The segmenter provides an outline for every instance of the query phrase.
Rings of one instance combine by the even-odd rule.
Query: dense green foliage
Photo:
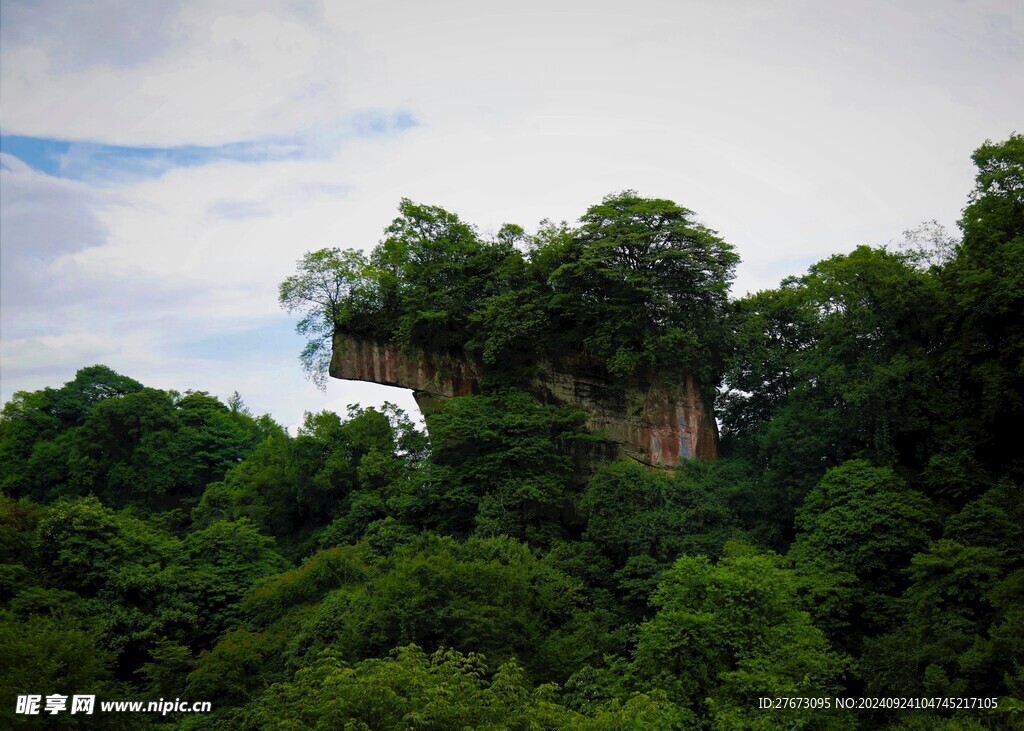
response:
[[[621,381],[653,368],[667,377],[684,372],[696,373],[704,383],[713,383],[721,376],[730,336],[724,320],[728,289],[737,260],[731,246],[694,220],[692,212],[667,200],[644,199],[629,191],[610,196],[588,210],[577,228],[547,224],[530,237],[517,225],[505,225],[492,240],[483,239],[474,228],[445,210],[404,200],[385,237],[368,258],[356,250],[325,249],[307,254],[299,263],[299,272],[282,282],[279,298],[287,310],[304,312],[297,329],[309,339],[302,361],[313,378],[323,380],[334,331],[435,351],[455,350],[481,360],[494,381],[516,383],[539,354],[558,359],[574,355]]]
[[[961,218],[962,241],[925,226],[902,248],[857,247],[769,290],[729,303],[725,294],[735,260],[730,248],[675,204],[619,193],[588,210],[577,228],[546,224],[532,237],[509,225],[488,241],[450,212],[406,202],[371,256],[329,249],[307,255],[280,291],[286,306],[303,311],[307,366],[319,374],[335,329],[415,347],[460,350],[478,359],[486,375],[485,393],[447,400],[427,421],[430,437],[394,406],[310,414],[294,436],[233,398],[155,390],[101,366],[85,367],[64,387],[17,393],[0,415],[0,726],[37,729],[40,719],[12,713],[18,694],[95,693],[99,700],[211,700],[214,712],[46,717],[56,727],[271,729],[868,729],[969,731],[1018,728],[1024,720],[1024,464],[1014,442],[1024,394],[1024,137],[979,148],[977,185]],[[626,381],[645,369],[697,373],[709,385],[721,378],[722,458],[655,471],[627,461],[598,464],[584,413],[538,402],[518,387],[539,358],[584,358],[607,377]],[[1000,709],[840,710],[838,697],[996,698]],[[833,708],[760,709],[763,696],[831,700]]]
[[[0,486],[7,495],[48,502],[63,496],[94,494],[106,502],[150,508],[179,507],[200,496],[208,483],[220,478],[266,436],[283,430],[267,418],[253,419],[236,400],[233,409],[202,392],[178,393],[150,389],[101,365],[81,369],[74,380],[57,389],[48,388],[32,393],[19,392],[3,409],[3,430],[0,434]]]

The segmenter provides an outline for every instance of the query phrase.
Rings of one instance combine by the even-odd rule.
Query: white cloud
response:
[[[4,129],[10,133],[78,139],[115,144],[159,146],[190,144],[212,145],[293,131],[330,122],[351,110],[344,102],[346,74],[357,70],[349,57],[351,45],[343,35],[326,33],[307,13],[295,13],[290,3],[264,3],[265,9],[251,3],[161,2],[124,6],[116,2],[47,4],[26,12],[11,11],[0,78],[5,94]]]
[[[286,423],[298,423],[304,410],[391,399],[414,411],[410,393],[363,384],[332,384],[324,395],[305,383],[296,358],[303,342],[291,332],[292,322],[277,306],[277,286],[306,249],[336,244],[373,244],[398,200],[389,201],[388,211],[374,222],[372,239],[345,242],[344,207],[349,179],[333,161],[279,161],[260,164],[228,162],[171,170],[159,177],[104,190],[34,172],[14,159],[5,159],[3,174],[3,296],[0,386],[5,400],[16,390],[69,380],[77,368],[100,361],[153,386],[210,390],[225,397],[238,389],[255,409],[269,410]],[[72,235],[78,231],[89,234],[86,241]],[[224,201],[228,202],[233,215],[224,215]],[[235,215],[256,210],[261,215]]]

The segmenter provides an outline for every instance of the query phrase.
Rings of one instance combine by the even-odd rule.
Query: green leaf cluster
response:
[[[616,379],[635,377],[653,370],[666,375],[695,374],[707,385],[718,381],[729,345],[729,330],[724,325],[728,289],[738,259],[728,244],[695,220],[693,212],[667,200],[641,198],[633,190],[607,196],[584,214],[577,229],[545,222],[532,236],[516,225],[506,225],[491,239],[482,238],[476,229],[444,209],[402,200],[397,217],[368,258],[358,250],[324,249],[306,254],[298,263],[298,271],[280,285],[280,301],[285,310],[304,313],[296,329],[309,339],[301,360],[309,375],[323,384],[334,332],[436,352],[458,352],[480,361],[494,382],[520,386],[538,357],[561,359],[572,353]]]

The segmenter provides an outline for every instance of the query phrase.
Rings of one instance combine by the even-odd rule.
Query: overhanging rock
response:
[[[652,375],[644,386],[616,387],[569,365],[540,361],[529,389],[541,403],[572,406],[587,414],[587,428],[604,433],[615,454],[631,458],[651,466],[674,466],[680,458],[714,458],[717,453],[715,424],[711,410],[706,408],[697,381],[690,375],[679,383],[669,384]],[[338,333],[334,337],[330,376],[341,379],[366,381],[413,390],[418,405],[425,415],[435,412],[447,398],[479,393],[481,374],[479,366],[469,358],[420,350],[408,351],[394,344],[354,338]]]

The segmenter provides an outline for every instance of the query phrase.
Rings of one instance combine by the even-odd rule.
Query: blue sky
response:
[[[80,367],[100,362],[155,387],[241,393],[252,408],[295,426],[305,411],[390,399],[412,408],[408,393],[334,380],[322,394],[303,378],[297,357],[303,343],[276,302],[277,286],[305,251],[326,246],[372,247],[403,197],[448,207],[488,233],[511,221],[531,229],[543,218],[572,220],[608,192],[629,188],[682,203],[737,247],[742,259],[735,292],[761,289],[829,254],[898,239],[903,231],[933,218],[952,228],[972,183],[971,151],[987,138],[1004,139],[1024,120],[1024,20],[1019,1],[875,0],[853,4],[784,0],[591,2],[585,15],[571,6],[530,0],[506,6],[465,2],[352,4],[293,1],[98,0],[85,4],[6,0],[0,7],[0,278],[0,397],[65,381]]]
[[[273,161],[326,158],[336,153],[346,139],[393,135],[416,126],[414,116],[406,111],[384,112],[364,112],[341,118],[330,130],[302,131],[294,134],[260,138],[214,145],[182,145],[165,147],[116,145],[85,141],[10,134],[0,136],[0,152],[16,157],[34,170],[49,176],[102,183],[121,184],[143,178],[158,176],[171,169],[218,163],[248,163],[254,165]]]
[[[300,142],[283,139],[274,139],[231,143],[215,146],[137,147],[121,146],[17,135],[8,135],[0,139],[0,150],[20,159],[33,169],[47,175],[79,180],[118,177],[120,182],[139,176],[155,175],[173,167],[188,167],[223,161],[258,163],[276,159],[293,159],[299,157],[306,151]]]

